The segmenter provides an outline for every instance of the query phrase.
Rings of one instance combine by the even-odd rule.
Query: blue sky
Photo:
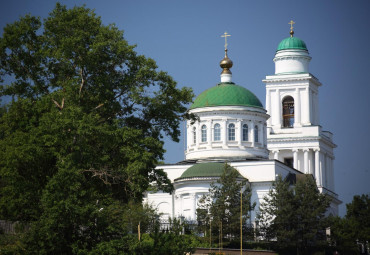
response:
[[[345,214],[345,204],[350,202],[355,194],[370,193],[370,162],[368,158],[370,151],[370,84],[369,80],[370,66],[370,28],[370,1],[365,0],[349,1],[327,0],[299,1],[277,0],[246,1],[192,0],[177,1],[151,0],[79,1],[69,0],[60,2],[70,7],[83,4],[96,11],[105,24],[115,23],[118,28],[124,31],[124,35],[130,44],[136,44],[138,53],[155,59],[160,69],[166,71],[182,86],[192,87],[196,95],[219,82],[220,69],[219,62],[223,57],[224,41],[220,36],[226,31],[230,34],[229,41],[229,57],[234,61],[233,74],[233,81],[251,90],[265,104],[265,88],[262,80],[267,75],[274,74],[274,64],[272,60],[277,46],[281,40],[289,36],[289,27],[288,23],[292,18],[295,22],[295,36],[305,40],[311,56],[310,72],[318,78],[323,84],[319,91],[320,109],[320,120],[324,130],[330,130],[334,135],[334,141],[338,146],[335,150],[335,181],[336,191],[343,203],[340,207],[340,216]],[[27,13],[44,18],[55,7],[56,0],[14,0],[10,1],[0,0],[0,29]],[[166,141],[165,163],[179,162],[185,157],[183,140],[178,144]]]

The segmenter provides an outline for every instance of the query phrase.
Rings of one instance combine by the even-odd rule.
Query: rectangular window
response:
[[[220,141],[221,139],[221,130],[220,130],[221,128],[219,124],[216,124],[214,127],[214,141]]]
[[[229,124],[228,135],[228,140],[231,141],[235,141],[235,125],[233,124]]]
[[[244,141],[248,141],[248,128],[247,124],[244,124],[243,127],[242,136],[242,140]]]
[[[207,142],[207,128],[204,124],[201,129],[201,141],[203,142]]]
[[[285,164],[290,167],[293,168],[293,158],[284,158],[284,164]]]

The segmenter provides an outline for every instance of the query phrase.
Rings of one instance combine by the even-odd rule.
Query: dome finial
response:
[[[225,39],[225,55],[223,59],[222,59],[220,63],[220,67],[224,69],[222,70],[221,75],[221,82],[231,82],[231,73],[230,69],[233,65],[233,62],[228,58],[227,51],[228,51],[227,46],[228,46],[227,41],[227,37],[232,36],[226,32],[220,37],[224,37]]]
[[[225,38],[225,55],[227,51],[227,45],[228,47],[227,41],[227,37],[232,36],[226,32],[225,31],[224,35],[220,36]]]
[[[291,25],[290,30],[290,34],[292,38],[294,34],[293,28],[293,24],[295,24],[295,23],[292,19],[288,24],[289,24]]]

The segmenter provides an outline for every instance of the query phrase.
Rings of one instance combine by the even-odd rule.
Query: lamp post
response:
[[[240,255],[242,255],[242,188],[241,186],[240,197]]]
[[[211,226],[212,220],[210,216],[209,220],[210,226],[210,230],[209,228],[210,232],[209,231],[210,241],[210,251],[211,253],[212,243],[212,233],[211,229],[212,230]]]

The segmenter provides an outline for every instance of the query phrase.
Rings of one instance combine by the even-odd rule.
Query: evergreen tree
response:
[[[251,192],[246,179],[240,175],[236,169],[225,163],[223,174],[221,176],[216,182],[211,183],[209,193],[201,198],[198,204],[197,215],[198,222],[202,222],[203,230],[205,233],[209,228],[210,221],[212,221],[212,230],[216,236],[222,231],[222,238],[227,237],[231,240],[240,237],[240,218],[241,198],[240,194],[242,191],[242,201],[243,205],[242,212],[243,224],[246,224],[250,211],[254,209],[254,204],[252,205],[250,200],[251,198]]]
[[[163,135],[169,136],[178,142],[180,133],[179,124],[186,116],[187,104],[192,100],[193,94],[189,88],[177,88],[176,83],[166,72],[158,71],[155,61],[137,54],[124,38],[123,33],[113,25],[103,25],[101,19],[93,11],[83,7],[67,8],[58,3],[55,8],[43,22],[39,18],[28,15],[5,27],[0,42],[0,95],[12,99],[0,110],[0,219],[32,223],[25,241],[27,253],[56,254],[87,253],[101,242],[108,243],[113,239],[121,240],[127,232],[127,228],[117,212],[125,212],[129,201],[141,203],[143,193],[153,181],[161,190],[172,191],[172,185],[163,171],[154,168],[163,157]]]
[[[370,198],[368,194],[354,196],[352,202],[346,205],[347,210],[346,214],[344,218],[336,217],[332,217],[330,220],[331,238],[333,248],[338,251],[342,254],[359,254],[361,247],[367,248],[366,247],[370,248],[369,241],[370,243]]]
[[[260,234],[262,238],[269,240],[276,240],[277,249],[285,251],[285,253],[291,252],[301,254],[310,254],[316,249],[325,246],[326,242],[326,233],[325,235],[326,221],[325,214],[330,204],[329,198],[324,194],[320,193],[314,180],[311,175],[300,175],[296,181],[295,185],[291,187],[288,182],[279,177],[274,184],[272,188],[261,204],[259,216],[259,224],[261,229]]]

